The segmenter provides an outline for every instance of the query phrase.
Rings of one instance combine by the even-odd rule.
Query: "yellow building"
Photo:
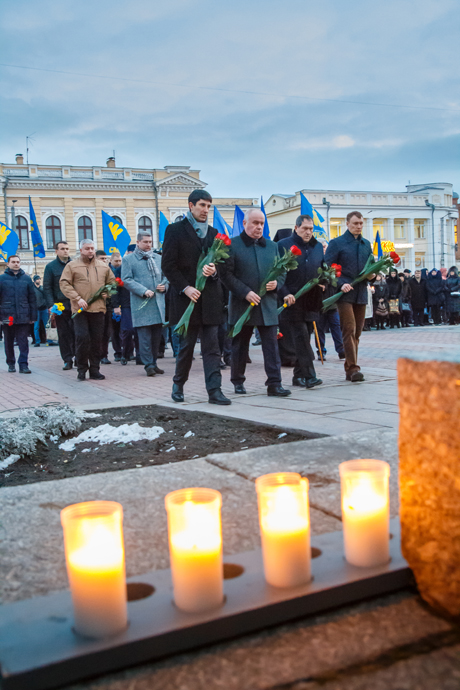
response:
[[[194,189],[201,189],[207,186],[200,178],[200,171],[184,166],[166,166],[162,169],[118,168],[114,158],[109,158],[105,167],[24,164],[23,155],[17,154],[15,165],[0,164],[0,179],[3,203],[0,202],[0,219],[17,232],[20,240],[18,250],[24,270],[29,273],[36,271],[30,236],[29,211],[29,200],[30,195],[46,252],[46,258],[36,260],[38,273],[43,274],[45,264],[54,257],[54,245],[61,238],[70,244],[71,255],[76,255],[80,240],[87,238],[94,239],[97,248],[103,248],[102,231],[102,209],[125,225],[134,243],[138,230],[146,230],[153,235],[154,246],[158,248],[158,229],[160,211],[171,222],[181,217],[188,209],[187,198]],[[257,199],[241,198],[214,198],[214,204],[228,223],[232,226],[235,204],[244,210],[257,203]]]

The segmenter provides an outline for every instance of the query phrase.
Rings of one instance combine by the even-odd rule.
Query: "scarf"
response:
[[[189,209],[186,216],[188,220],[195,230],[199,238],[203,239],[206,237],[208,229],[208,220],[201,222],[197,221]]]
[[[155,262],[153,249],[147,252],[141,250],[137,245],[134,253],[138,260],[146,259],[148,267],[154,278],[155,286],[161,282],[161,274]]]

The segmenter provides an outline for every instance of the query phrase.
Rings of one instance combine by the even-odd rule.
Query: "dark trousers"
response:
[[[120,334],[120,322],[113,319],[113,308],[107,308],[104,320],[104,329],[102,343],[101,358],[108,358],[108,352],[109,342],[111,338],[114,352],[117,356],[122,354],[122,350]]]
[[[16,362],[14,348],[14,344],[15,338],[19,349],[19,353],[18,363],[20,369],[27,367],[28,363],[28,359],[29,347],[28,338],[30,330],[30,324],[26,323],[27,324],[14,324],[11,326],[3,324],[4,341],[4,346],[7,364],[12,367]]]
[[[365,320],[366,304],[358,304],[339,301],[338,306],[345,355],[344,368],[347,375],[360,370],[357,362],[358,358],[358,353],[359,339],[361,335]]]
[[[135,328],[133,327],[131,309],[128,307],[123,307],[120,324],[120,330],[121,352],[123,358],[129,360],[134,351],[134,346],[136,350],[137,357],[139,353],[139,344],[138,335]]]
[[[434,324],[440,324],[441,322],[441,307],[438,305],[434,305],[436,306],[431,306],[431,316],[433,320]]]
[[[314,366],[314,354],[310,342],[310,338],[313,331],[313,323],[309,321],[307,322],[294,322],[293,327],[294,344],[296,355],[296,361],[293,373],[294,378],[304,378],[307,380],[317,377]]]
[[[415,326],[422,326],[424,322],[424,308],[417,308],[413,307],[414,325]]]
[[[176,367],[175,374],[173,378],[174,383],[182,386],[187,382],[192,363],[195,345],[199,334],[202,354],[206,388],[208,393],[221,388],[220,352],[218,338],[218,326],[204,325],[202,326],[189,326],[188,331],[186,336],[180,336],[179,352],[176,358]]]
[[[136,327],[139,345],[138,354],[145,368],[156,365],[158,353],[163,327],[161,323],[160,324],[148,325],[149,326]]]
[[[74,321],[71,317],[71,311],[66,309],[60,315],[56,315],[55,320],[61,357],[64,362],[72,362],[75,355],[75,344]]]
[[[293,329],[296,325],[295,323],[290,321],[285,314],[286,310],[283,310],[279,316],[279,329],[283,337],[278,340],[278,346],[281,363],[282,366],[289,366],[291,367],[295,365],[296,358]]]
[[[40,335],[40,323],[43,323],[45,327],[45,334],[46,332],[46,326],[48,322],[49,318],[48,309],[39,309],[38,312],[38,316],[37,320],[34,325],[34,337],[35,343],[39,344],[41,340]]]
[[[337,309],[333,309],[321,314],[317,322],[318,336],[323,354],[326,354],[327,350],[325,344],[325,334],[328,326],[332,337],[337,354],[342,354],[344,350],[339,314]]]
[[[116,320],[112,318],[111,325],[111,338],[113,350],[115,355],[121,355],[122,352],[121,337],[120,333],[121,329],[121,320]]]
[[[402,326],[405,327],[409,327],[409,325],[411,317],[411,312],[407,310],[402,310],[401,313],[401,318]]]
[[[267,386],[277,386],[281,385],[281,365],[278,347],[277,338],[278,326],[257,326],[261,341],[264,362],[264,366],[267,377],[265,384]],[[238,385],[243,384],[246,379],[245,373],[250,341],[253,331],[254,326],[243,326],[241,332],[232,340],[231,380],[234,385]]]
[[[228,320],[225,323],[218,326],[218,337],[220,350],[223,361],[224,360],[225,364],[229,365],[231,360],[232,344],[232,339],[228,337]]]
[[[102,312],[92,313],[83,311],[77,314],[74,320],[75,344],[77,368],[79,373],[84,373],[89,369],[90,375],[99,372],[101,355],[102,340],[104,332],[104,324],[105,314]]]

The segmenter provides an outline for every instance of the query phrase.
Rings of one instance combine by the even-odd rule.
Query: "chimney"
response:
[[[107,160],[107,167],[114,168],[116,167],[115,161],[115,157],[109,157]]]
[[[16,154],[16,164],[21,165],[23,165],[24,161],[24,159],[23,154]]]

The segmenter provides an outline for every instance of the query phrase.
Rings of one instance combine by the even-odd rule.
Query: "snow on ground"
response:
[[[125,424],[115,427],[109,424],[104,424],[82,432],[79,436],[67,440],[59,445],[59,448],[66,451],[73,451],[78,443],[90,442],[99,443],[99,445],[104,445],[112,443],[122,443],[126,444],[146,439],[149,440],[154,440],[160,436],[165,430],[161,427],[142,427],[137,423]]]
[[[20,459],[20,455],[18,455],[12,454],[14,455],[9,455],[7,458],[0,462],[0,470],[6,469],[9,466],[15,462]]]

